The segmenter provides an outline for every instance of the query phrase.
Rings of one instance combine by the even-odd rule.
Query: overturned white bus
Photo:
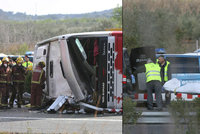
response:
[[[99,102],[101,107],[106,108],[111,108],[122,109],[122,48],[123,50],[122,41],[122,31],[105,31],[103,32],[94,32],[82,33],[68,34],[51,38],[38,43],[35,47],[33,63],[34,63],[34,67],[40,61],[44,61],[46,65],[45,69],[47,78],[45,92],[50,98],[56,98],[59,96],[67,96],[72,97],[78,102],[85,102],[90,103],[95,105]]]

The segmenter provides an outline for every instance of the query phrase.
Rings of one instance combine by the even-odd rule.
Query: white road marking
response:
[[[31,117],[0,117],[0,119],[11,119],[26,120],[50,120],[65,121],[90,121],[105,122],[122,122],[122,119],[107,119],[93,118],[45,118]]]

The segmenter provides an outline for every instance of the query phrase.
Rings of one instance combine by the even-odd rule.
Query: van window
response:
[[[46,49],[44,49],[43,54],[44,55],[46,55]]]
[[[171,72],[174,73],[199,73],[199,62],[198,57],[167,57],[167,59],[171,64],[170,63],[171,68]]]

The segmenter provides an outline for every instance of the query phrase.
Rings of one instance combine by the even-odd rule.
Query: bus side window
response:
[[[53,78],[53,61],[50,61],[50,77]]]

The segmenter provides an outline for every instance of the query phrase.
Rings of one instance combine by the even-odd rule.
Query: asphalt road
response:
[[[74,134],[122,134],[122,117],[121,115],[111,114],[100,114],[96,116],[95,118],[93,114],[58,114],[60,113],[55,114],[51,114],[40,112],[30,111],[29,112],[27,108],[18,109],[20,108],[15,108],[11,109],[5,110],[0,110],[0,132],[17,133],[48,133],[57,134],[55,133]]]

